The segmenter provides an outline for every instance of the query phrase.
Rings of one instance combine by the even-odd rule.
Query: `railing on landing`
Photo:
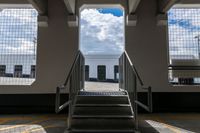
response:
[[[82,55],[81,51],[78,51],[72,66],[66,79],[63,85],[59,87],[57,87],[56,92],[56,105],[55,109],[56,113],[58,113],[66,107],[68,106],[68,128],[72,127],[71,126],[71,118],[73,110],[73,105],[75,101],[75,97],[79,91],[79,90],[84,89],[84,69],[85,60],[83,54]],[[68,101],[61,105],[60,104],[60,92],[62,89],[66,89],[68,88],[69,97]]]
[[[119,82],[120,88],[125,90],[129,93],[129,97],[133,108],[135,121],[136,131],[138,127],[138,117],[137,119],[138,113],[138,105],[146,110],[150,112],[152,112],[152,95],[151,88],[150,86],[146,87],[145,87],[143,82],[136,68],[130,59],[126,51],[121,55],[121,56],[119,60]],[[141,89],[144,89],[148,91],[148,100],[147,105],[144,104],[138,100],[138,87],[141,87]]]

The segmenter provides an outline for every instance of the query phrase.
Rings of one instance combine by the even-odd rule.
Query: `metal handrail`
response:
[[[81,51],[79,50],[76,55],[75,59],[72,65],[68,75],[64,83],[64,86],[66,86],[70,78],[75,67],[74,67],[78,60],[80,56],[81,55],[82,55]]]
[[[130,100],[132,104],[134,112],[135,124],[136,131],[138,128],[138,117],[137,119],[138,114],[138,110],[137,106],[139,106],[146,110],[147,111],[152,112],[152,93],[151,86],[145,87],[143,82],[136,68],[132,62],[127,52],[126,51],[120,56],[119,61],[119,65],[120,69],[119,75],[120,73],[120,77],[119,84],[120,82],[120,87],[128,92],[130,96]],[[138,85],[137,86],[138,81],[141,86],[142,89],[144,89],[148,91],[148,101],[147,105],[144,104],[138,100],[138,95],[137,97],[138,89],[137,91]]]
[[[56,88],[56,95],[55,108],[55,112],[58,113],[66,107],[69,106],[68,117],[68,128],[70,128],[71,124],[71,117],[73,110],[73,105],[75,100],[76,94],[77,96],[78,91],[84,88],[84,68],[85,60],[83,54],[82,55],[81,51],[78,51],[75,58],[73,63],[68,74],[66,79],[63,85]],[[60,105],[60,94],[62,89],[67,89],[65,88],[69,87],[69,99],[64,104]]]
[[[124,51],[124,53],[126,57],[127,58],[129,63],[132,67],[131,67],[134,72],[135,72],[136,76],[138,79],[141,85],[143,86],[144,84],[136,68],[130,59],[130,58],[126,51]]]
[[[127,52],[125,50],[124,52],[120,58],[126,58],[128,60],[128,64],[129,64],[136,77],[139,81],[139,82],[142,87],[140,88],[148,91],[148,104],[146,105],[136,99],[135,102],[136,103],[141,107],[150,112],[152,112],[152,95],[151,86],[146,87],[145,85],[144,87],[144,84],[136,68],[132,62]],[[126,64],[124,65],[127,65],[127,61]],[[135,87],[137,88],[137,86]],[[137,91],[137,89],[135,90]]]

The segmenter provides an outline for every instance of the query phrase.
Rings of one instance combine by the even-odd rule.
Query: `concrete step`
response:
[[[92,91],[94,92],[90,91],[81,91],[77,94],[79,95],[92,96],[114,96],[127,95],[127,92],[123,91],[116,91],[104,92],[100,92]]]
[[[65,133],[135,133],[135,131],[133,130],[113,130],[115,129],[111,130],[74,130],[76,129],[72,130]]]
[[[80,117],[103,117],[103,116],[107,117],[111,116],[109,117],[115,117],[113,116],[117,117],[118,115],[121,119],[124,115],[124,117],[130,117],[134,114],[132,114],[130,106],[126,106],[122,107],[76,107],[75,106],[73,115],[77,117],[79,116]]]
[[[122,96],[86,96],[78,95],[77,98],[76,104],[129,104],[128,99],[128,97],[126,95]]]
[[[96,133],[103,132],[101,133],[110,132],[121,132],[119,133],[133,132],[134,126],[134,119],[117,119],[119,120],[113,119],[78,119],[73,118],[72,121],[72,125],[71,130],[74,132],[82,132],[82,133],[86,132],[90,133],[92,132]]]
[[[130,107],[130,104],[75,104],[74,107]]]

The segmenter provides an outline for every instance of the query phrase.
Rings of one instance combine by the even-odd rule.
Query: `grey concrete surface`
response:
[[[51,114],[46,115],[38,114],[34,115],[34,114],[30,115],[26,114],[28,115],[0,115],[0,133],[62,133],[66,131],[67,125],[67,116],[64,114],[59,115]],[[140,114],[139,117],[140,121],[139,122],[139,131],[142,133],[200,133],[200,113],[187,114],[181,113],[175,114],[177,113],[171,113],[169,114],[165,113],[163,114]]]

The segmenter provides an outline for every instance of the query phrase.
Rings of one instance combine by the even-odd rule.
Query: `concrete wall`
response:
[[[167,37],[168,35],[167,30],[167,26],[157,26],[156,23],[157,4],[156,0],[142,0],[138,8],[137,12],[138,18],[138,22],[136,27],[126,27],[126,49],[131,58],[139,72],[139,73],[145,84],[146,85],[151,85],[154,92],[200,92],[200,87],[198,86],[172,86],[168,84],[168,53],[167,48],[168,50],[168,44]]]
[[[97,77],[98,73],[97,75],[98,71],[97,73],[98,70],[97,69],[98,65],[105,65],[106,67],[106,79],[114,79],[114,67],[115,65],[119,65],[119,64],[118,60],[119,56],[115,56],[109,55],[111,56],[107,55],[109,56],[96,56],[92,55],[94,56],[86,56],[85,59],[86,57],[85,61],[85,65],[89,65],[89,78],[93,78],[97,79],[98,75]]]
[[[67,11],[64,4],[63,5],[63,0],[49,0],[48,7],[49,26],[46,28],[39,27],[38,32],[38,38],[37,61],[37,68],[36,81],[30,86],[0,86],[0,94],[23,94],[30,93],[34,94],[43,93],[54,93],[57,86],[62,84],[64,81],[71,65],[75,57],[76,52],[78,48],[78,28],[69,28],[67,22]]]
[[[48,8],[49,24],[48,28],[39,28],[38,39],[38,47],[37,54],[38,52],[37,62],[37,73],[36,82],[34,82],[32,86],[0,86],[0,94],[15,94],[20,93],[18,94],[35,93],[33,94],[42,93],[54,93],[56,86],[60,85],[63,83],[68,72],[77,50],[78,50],[78,28],[69,28],[67,24],[67,12],[62,0],[49,0]],[[138,17],[138,22],[136,27],[126,27],[126,49],[137,68],[141,77],[144,81],[145,85],[151,85],[154,92],[200,92],[200,87],[196,86],[185,86],[173,87],[168,84],[167,55],[167,30],[165,26],[161,27],[156,25],[157,0],[141,0],[137,13]],[[90,2],[94,3],[92,4],[99,3],[103,4],[104,2],[108,4],[113,3],[120,3],[126,7],[127,4],[125,0],[80,0],[77,7],[80,7],[85,2],[89,4]]]

